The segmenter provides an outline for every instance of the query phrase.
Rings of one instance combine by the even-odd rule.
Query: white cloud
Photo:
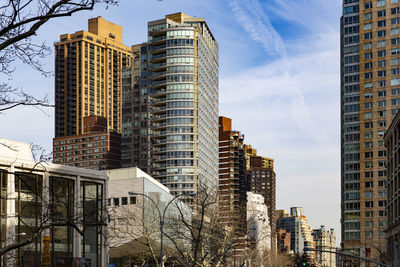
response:
[[[337,32],[331,31],[326,33],[315,35],[305,39],[293,40],[288,48],[288,57],[275,60],[259,67],[253,68],[227,76],[221,78],[220,86],[221,114],[233,118],[234,128],[245,132],[245,142],[251,144],[259,150],[259,154],[276,158],[277,186],[277,208],[288,208],[292,206],[303,206],[311,224],[316,227],[321,224],[336,228],[338,234],[340,227],[339,221],[340,215],[340,189],[339,102],[339,36]]]
[[[286,54],[284,43],[279,35],[274,28],[269,20],[268,16],[266,16],[260,4],[257,0],[231,0],[229,4],[235,16],[239,21],[239,22],[253,40],[262,44],[262,45],[269,55],[277,54],[280,56],[285,56]]]

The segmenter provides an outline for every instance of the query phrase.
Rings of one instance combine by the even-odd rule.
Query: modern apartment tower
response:
[[[342,250],[357,251],[361,256],[379,259],[379,251],[383,251],[385,247],[384,233],[386,217],[386,171],[385,166],[386,154],[383,137],[390,122],[399,109],[400,101],[400,5],[398,0],[344,0],[341,21],[341,198]]]
[[[218,44],[204,19],[189,16],[183,13],[176,13],[148,23],[148,43],[133,46],[139,60],[135,61],[133,70],[134,98],[133,108],[141,112],[136,114],[130,130],[135,139],[131,148],[131,160],[126,152],[122,151],[127,163],[131,162],[149,173],[170,189],[172,194],[190,191],[196,192],[198,185],[217,191],[218,169],[218,69]]]
[[[60,41],[55,44],[55,135],[54,144],[63,142],[62,138],[73,137],[70,143],[66,142],[66,146],[59,149],[66,150],[70,146],[78,145],[76,141],[80,135],[88,133],[85,129],[85,118],[92,116],[100,117],[99,121],[105,121],[105,128],[100,131],[108,132],[112,135],[121,133],[121,116],[122,70],[131,65],[132,57],[131,48],[122,44],[122,27],[105,20],[101,17],[89,19],[88,31],[79,31],[73,34],[65,34],[60,36]],[[54,161],[71,165],[75,158],[77,163],[93,155],[86,155],[87,151],[82,155],[81,151],[77,149],[77,155],[73,151],[54,153]],[[82,167],[98,168],[98,166],[86,165]],[[88,148],[79,144],[79,148]],[[109,168],[106,164],[103,168]],[[104,150],[99,146],[100,151]]]

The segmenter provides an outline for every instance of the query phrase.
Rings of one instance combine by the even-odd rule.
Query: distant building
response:
[[[235,227],[236,237],[235,243],[239,244],[234,249],[236,254],[244,252],[245,248],[246,220],[246,188],[246,162],[243,145],[244,135],[238,131],[232,131],[232,120],[229,118],[220,116],[219,119],[219,185],[218,190],[219,204],[218,202],[220,221],[228,226]]]
[[[277,252],[280,253],[288,253],[292,250],[290,250],[291,242],[291,233],[284,229],[278,229],[276,230],[277,240]]]
[[[336,252],[336,234],[334,229],[327,230],[323,224],[320,229],[313,229],[312,234],[314,241],[316,249],[325,250],[329,251]],[[315,258],[317,266],[326,267],[336,267],[336,254],[332,253],[320,252],[316,251],[315,254]]]
[[[388,179],[387,188],[387,209],[388,217],[386,232],[387,249],[388,259],[392,266],[400,266],[399,248],[400,244],[400,184],[399,180],[400,170],[399,166],[400,164],[400,153],[399,149],[400,137],[400,113],[398,112],[388,129],[385,136],[385,144],[387,151],[387,175]],[[379,226],[384,227],[387,221],[379,221]],[[381,194],[386,193],[386,190],[382,190],[377,193]],[[397,263],[395,260],[395,256],[397,253]]]
[[[24,241],[38,233],[39,237],[35,242],[12,251],[3,256],[0,266],[42,266],[42,259],[52,266],[59,266],[60,261],[73,266],[79,262],[90,262],[91,266],[106,266],[107,262],[106,230],[105,201],[107,193],[107,175],[102,172],[43,162],[36,162],[33,157],[31,145],[0,138],[0,190],[1,194],[0,239],[3,246]],[[83,236],[74,228],[79,227],[83,232]],[[51,226],[52,222],[56,222],[59,224]],[[39,231],[40,227],[45,229]]]
[[[284,229],[290,233],[291,241],[291,250],[298,255],[303,255],[303,248],[315,248],[314,240],[311,233],[313,229],[307,224],[307,219],[303,212],[303,208],[299,207],[291,207],[290,215],[283,211],[278,211],[278,214],[281,214],[277,222],[277,229]],[[309,256],[314,260],[315,254],[309,252]]]
[[[275,251],[276,239],[275,241],[276,217],[275,213],[276,205],[276,175],[270,164],[266,165],[267,160],[264,160],[265,158],[257,156],[250,156],[250,169],[247,170],[247,183],[248,191],[257,194],[261,194],[264,198],[265,204],[267,205],[268,209],[273,238],[272,239],[272,247]]]
[[[259,251],[260,255],[267,249],[271,249],[272,232],[269,221],[268,213],[268,208],[265,203],[262,195],[258,194],[254,194],[250,192],[247,192],[247,222],[249,241],[250,248],[255,249],[255,251]]]

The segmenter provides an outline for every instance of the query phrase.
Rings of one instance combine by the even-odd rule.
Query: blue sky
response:
[[[277,187],[277,208],[287,209],[291,206],[303,206],[311,226],[316,227],[322,224],[336,228],[338,240],[340,229],[340,134],[339,43],[339,22],[341,7],[341,0],[163,0],[120,0],[119,6],[113,7],[98,6],[94,11],[80,13],[71,17],[54,20],[38,31],[34,41],[39,42],[45,41],[50,46],[64,33],[70,33],[87,28],[87,20],[92,17],[101,16],[113,22],[123,26],[124,44],[129,45],[147,41],[146,29],[147,21],[158,19],[168,14],[182,11],[190,15],[205,18],[220,46],[220,114],[232,118],[234,128],[245,133],[245,142],[258,149],[259,154],[276,159]],[[1,136],[10,139],[39,144],[51,152],[51,140],[54,134],[54,122],[53,109],[41,110],[22,107],[0,114]],[[51,100],[54,96],[53,77],[45,77],[18,62],[13,77],[0,77],[40,97],[47,94]],[[53,54],[42,61],[51,72],[54,68]]]

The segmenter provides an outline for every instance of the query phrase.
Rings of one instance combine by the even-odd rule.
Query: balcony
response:
[[[151,100],[151,104],[153,107],[157,107],[164,106],[166,103],[166,98],[156,98]]]
[[[152,80],[156,80],[165,79],[167,72],[165,71],[161,71],[163,72],[154,72],[153,71]]]
[[[163,45],[153,46],[152,51],[153,55],[156,54],[158,54],[164,52],[166,50],[166,46],[165,44],[161,44]]]
[[[152,107],[152,113],[155,114],[164,113],[167,108],[165,107],[167,106],[163,106],[159,107]]]
[[[164,87],[165,89],[166,85],[166,82],[167,84],[166,80],[161,80],[159,81],[152,81],[151,85],[153,88],[157,88]]]
[[[161,122],[159,123],[154,123],[151,128],[153,131],[164,129],[166,126],[166,122]]]
[[[164,36],[154,37],[151,42],[153,46],[156,46],[160,44],[165,43],[167,38],[166,38],[165,34]]]
[[[152,65],[152,69],[153,71],[157,71],[161,70],[166,69],[166,64],[165,62],[162,62],[158,63],[153,63]]]
[[[166,90],[165,88],[161,88],[157,90],[153,93],[152,97],[155,98],[165,98],[166,94]]]
[[[155,55],[151,58],[151,62],[154,63],[165,62],[166,58],[166,54],[164,53]]]
[[[151,118],[151,120],[153,123],[164,122],[166,121],[166,114],[162,114],[160,115],[156,115]]]

